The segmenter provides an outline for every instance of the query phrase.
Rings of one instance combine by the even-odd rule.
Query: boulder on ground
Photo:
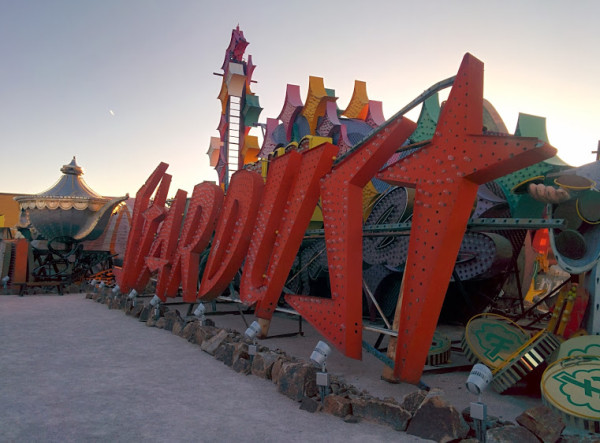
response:
[[[304,363],[287,362],[282,364],[278,379],[278,391],[283,394],[294,400],[299,401],[305,396],[312,397],[318,393],[316,382],[316,369],[313,365]]]
[[[407,428],[406,432],[412,435],[441,442],[447,442],[467,437],[467,435],[470,429],[459,411],[451,405],[439,395],[429,395],[422,403],[414,415]],[[435,423],[435,427],[431,425]]]
[[[412,415],[395,401],[385,400],[363,396],[358,396],[351,399],[352,415],[368,420],[383,424],[392,426],[396,430],[401,431],[405,431]]]
[[[565,427],[565,424],[562,419],[561,416],[546,406],[542,405],[528,409],[516,418],[517,423],[526,428],[540,439],[543,443],[553,443],[559,440],[562,432]]]
[[[486,435],[486,443],[512,443],[516,442],[523,443],[539,443],[539,439],[532,433],[524,427],[515,425],[508,425],[506,426],[498,427],[487,430]]]

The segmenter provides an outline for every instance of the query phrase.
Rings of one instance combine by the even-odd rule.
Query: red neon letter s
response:
[[[137,192],[134,206],[130,231],[128,237],[126,250],[122,270],[117,274],[118,282],[122,292],[127,292],[136,285],[136,281],[144,263],[144,259],[150,248],[155,233],[161,220],[161,205],[163,212],[171,176],[165,173],[169,165],[161,162],[142,186]],[[160,187],[154,202],[150,204],[150,199],[160,182]],[[156,217],[151,220],[150,216],[151,211],[155,213]]]

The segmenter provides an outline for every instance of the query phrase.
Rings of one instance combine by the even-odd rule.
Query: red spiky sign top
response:
[[[243,62],[243,55],[245,50],[249,43],[245,38],[243,33],[240,29],[238,25],[232,32],[230,43],[226,51],[225,58],[224,63],[223,61],[222,69],[226,71],[229,63],[229,61],[239,62]]]
[[[511,136],[488,136],[482,134],[483,98],[483,63],[471,55],[465,54],[448,99],[441,111],[434,136],[428,145],[385,169],[377,177],[393,185],[416,187],[416,193],[408,255],[399,302],[399,323],[394,372],[402,381],[417,383],[420,379],[453,269],[479,185],[555,155],[555,149],[537,139]]]

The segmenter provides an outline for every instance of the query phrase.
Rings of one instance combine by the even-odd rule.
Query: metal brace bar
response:
[[[383,312],[375,298],[372,292],[363,278],[362,284],[365,291],[375,306],[377,310],[382,318],[388,329],[393,329]]]
[[[273,335],[263,338],[264,339],[287,337],[295,336],[297,335],[304,336],[304,333],[302,325],[302,318],[299,313],[294,310],[280,307],[276,307],[274,311],[284,313],[290,315],[297,316],[299,320],[298,327],[298,331],[295,332]],[[239,300],[228,297],[222,296],[217,297],[219,300],[228,302],[235,303],[238,308],[239,312],[233,311],[221,311],[209,313],[205,315],[223,315],[228,314],[241,315],[241,316],[247,328],[248,324],[244,316],[245,313],[250,313],[252,310],[252,308],[248,308],[244,313],[239,306],[243,303]]]
[[[554,219],[532,218],[527,219],[511,218],[470,218],[466,229],[474,231],[491,229],[498,230],[523,229],[559,228],[565,228],[565,223],[564,219]],[[363,226],[363,236],[404,235],[411,229],[411,223],[406,223],[388,224],[381,224],[370,226]],[[325,229],[307,230],[304,239],[308,239],[323,238]]]
[[[384,130],[389,124],[413,109],[440,90],[447,88],[453,85],[456,76],[452,76],[433,85],[405,106],[379,127],[375,129],[368,134],[356,145],[353,148],[343,155],[338,157],[334,164],[338,164],[340,162],[346,157],[358,149],[369,139],[376,134]]]
[[[392,337],[396,337],[398,336],[398,332],[391,329],[388,329],[372,325],[363,325],[363,330],[374,332],[381,334],[388,335]]]
[[[365,341],[363,339],[362,343],[362,347],[369,353],[373,355],[387,366],[388,366],[393,369],[394,367],[394,361],[386,355],[382,353]]]

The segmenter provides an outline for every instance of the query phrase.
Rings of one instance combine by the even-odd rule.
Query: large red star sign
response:
[[[383,170],[377,177],[391,184],[416,188],[416,193],[407,261],[395,319],[398,330],[394,359],[394,376],[405,382],[418,383],[420,379],[455,263],[479,185],[554,156],[557,149],[535,138],[489,135],[483,134],[483,63],[471,55],[465,54],[447,101],[441,111],[433,138],[429,144]]]

